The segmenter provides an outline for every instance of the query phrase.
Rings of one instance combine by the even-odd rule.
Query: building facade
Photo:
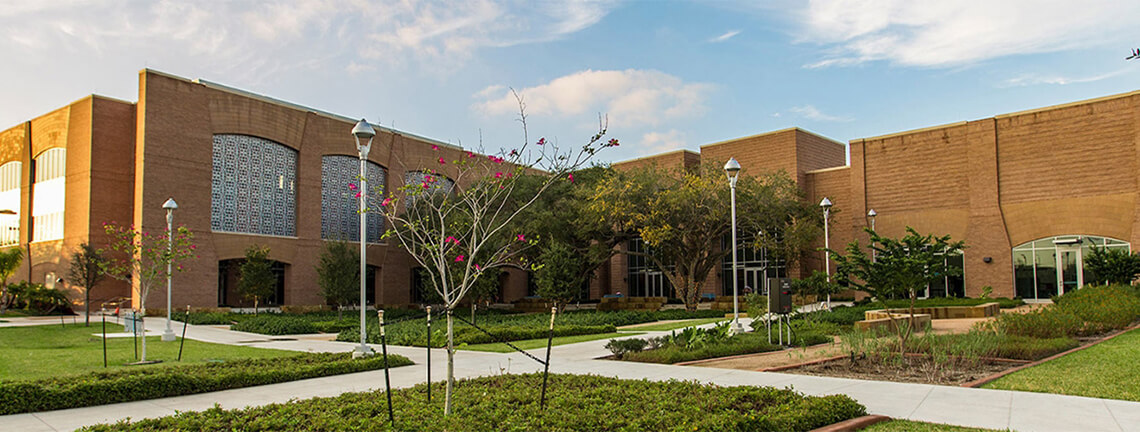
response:
[[[27,258],[11,279],[39,282],[76,291],[66,280],[70,258],[80,243],[107,244],[103,223],[131,224],[151,233],[165,230],[164,200],[176,198],[175,223],[193,230],[199,257],[174,277],[174,305],[244,306],[235,290],[238,265],[251,245],[268,246],[279,278],[277,293],[269,303],[307,305],[324,304],[317,283],[316,264],[325,241],[359,241],[357,202],[347,186],[357,180],[359,165],[350,119],[201,80],[190,80],[146,69],[139,74],[137,103],[92,96],[0,132],[0,247],[23,247]],[[978,296],[989,286],[994,296],[1046,299],[1092,281],[1083,264],[1091,246],[1130,249],[1140,238],[1140,91],[1114,96],[841,143],[796,127],[702,146],[699,152],[683,150],[613,164],[618,170],[647,165],[686,168],[738,159],[746,176],[781,171],[791,175],[812,203],[828,197],[836,210],[829,222],[831,247],[835,250],[856,239],[866,244],[869,210],[876,211],[875,229],[886,236],[901,236],[908,227],[965,241],[967,249],[949,264],[963,267],[963,275],[932,284],[924,294]],[[378,128],[368,159],[369,183],[391,191],[425,176],[414,167],[435,166],[437,157],[458,158],[465,151],[452,145],[392,129]],[[383,218],[370,214],[368,233],[368,302],[390,305],[418,302],[415,261],[395,245],[382,240]],[[665,276],[635,257],[619,254],[599,270],[589,289],[591,299],[606,295],[669,296]],[[768,277],[799,277],[824,268],[822,252],[807,253],[793,269],[759,251],[741,250],[741,286],[764,288]],[[499,300],[509,302],[528,295],[527,274],[511,268],[503,280]],[[93,304],[117,297],[136,297],[127,283],[107,280],[92,291]],[[730,295],[732,267],[727,262],[705,282],[704,294]],[[165,289],[155,289],[147,299],[150,306],[165,305]],[[618,248],[644,247],[635,240]]]

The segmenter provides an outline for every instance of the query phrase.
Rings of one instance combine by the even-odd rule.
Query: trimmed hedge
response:
[[[650,363],[672,364],[682,362],[708,359],[781,350],[782,346],[767,344],[767,333],[751,332],[734,336],[722,342],[708,344],[697,348],[687,349],[682,346],[670,345],[648,350],[626,352],[621,356],[621,360]],[[796,346],[807,346],[830,342],[834,339],[830,337],[811,333],[793,334]]]
[[[231,327],[231,330],[269,335],[284,335],[318,333],[318,328],[310,321],[298,317],[286,315],[261,315],[250,319],[241,321]]]
[[[0,415],[83,407],[201,393],[379,369],[384,368],[381,355],[355,361],[349,353],[307,353],[296,356],[266,359],[246,359],[223,363],[159,366],[95,373],[86,376],[0,383]],[[410,365],[411,361],[404,357],[390,354],[388,358],[390,367]]]
[[[87,431],[261,430],[284,431],[331,431],[354,430],[387,431],[617,431],[630,432],[653,431],[806,431],[867,414],[865,408],[849,397],[842,395],[810,397],[790,390],[751,386],[723,387],[692,382],[627,380],[594,376],[550,375],[545,411],[538,406],[542,374],[493,376],[457,382],[454,397],[454,413],[443,417],[443,382],[433,384],[437,396],[429,404],[424,396],[426,385],[394,391],[395,428],[386,421],[387,406],[383,391],[358,393],[236,410],[211,409],[203,412],[189,412],[161,418],[90,427]]]

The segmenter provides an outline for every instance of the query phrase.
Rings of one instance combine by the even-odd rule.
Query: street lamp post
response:
[[[731,220],[732,232],[731,237],[732,259],[733,301],[733,319],[730,330],[734,335],[745,332],[739,321],[739,304],[738,279],[737,272],[738,268],[737,253],[737,234],[736,211],[736,196],[735,192],[738,176],[741,166],[735,158],[730,158],[724,167],[726,173],[729,181],[731,198]]]
[[[830,252],[829,237],[829,221],[830,209],[832,206],[832,202],[825,196],[821,201],[819,205],[823,209],[825,245],[824,256],[826,279],[830,284],[830,267],[829,256]],[[828,294],[826,300],[826,306],[830,311],[830,294]]]
[[[356,142],[360,163],[359,213],[360,219],[360,333],[360,344],[353,352],[353,358],[372,356],[375,352],[366,344],[366,272],[367,208],[366,202],[367,196],[367,182],[366,161],[375,132],[372,126],[365,119],[361,119],[353,128],[351,132]]]
[[[872,232],[875,232],[875,219],[878,213],[874,209],[870,209],[867,214],[869,221],[870,228]],[[872,262],[876,262],[876,258],[877,253],[872,243]]]
[[[173,211],[179,207],[173,198],[170,198],[164,202],[162,207],[166,210],[167,232],[168,245],[167,258],[166,281],[167,281],[166,310],[167,319],[166,323],[166,327],[162,335],[161,340],[165,342],[170,342],[176,339],[171,326],[172,290],[172,262],[170,258],[172,254],[173,234],[172,224],[173,220]]]

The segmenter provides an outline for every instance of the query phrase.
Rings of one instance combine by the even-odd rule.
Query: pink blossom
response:
[[[518,155],[519,154],[517,150],[516,149],[512,149],[510,153],[509,152],[509,156],[513,157]]]
[[[350,190],[356,190],[358,189],[357,185],[353,183],[349,183],[348,186]]]
[[[361,192],[357,192],[354,197],[356,198],[360,198],[362,195],[362,193]]]
[[[475,266],[474,267],[477,272],[481,272],[481,266],[479,264],[475,264]]]
[[[473,158],[477,156],[472,152],[468,151],[467,153],[467,157],[469,158]]]
[[[445,243],[453,243],[456,245],[457,245],[461,242],[459,240],[452,236],[448,236],[445,240]]]
[[[543,137],[541,138],[540,138],[536,144],[540,146],[545,144],[546,142],[545,138]]]
[[[463,262],[465,257],[464,255],[459,255],[455,258],[455,262]]]
[[[439,150],[439,147],[437,145],[433,145],[431,146],[432,150]]]
[[[612,139],[607,143],[606,147],[615,147],[619,146],[619,141],[616,139]]]
[[[570,174],[568,174],[568,179],[572,184],[574,181],[574,177],[572,173]]]
[[[386,206],[390,204],[391,200],[390,198],[386,198],[382,201],[381,206]]]
[[[525,241],[525,235],[520,233],[521,234],[516,234],[516,237],[517,241]]]
[[[433,176],[429,175],[425,175],[424,180],[427,182],[433,182],[434,180]]]
[[[507,172],[506,177],[509,178],[513,177],[513,173],[508,173]]]
[[[503,177],[503,173],[501,172],[497,172],[494,174],[494,178],[498,179]]]
[[[441,164],[446,164],[446,162],[443,157],[441,157],[438,159],[438,163]]]
[[[429,188],[429,184],[427,182],[423,182],[425,183],[422,183],[422,187],[425,189]]]

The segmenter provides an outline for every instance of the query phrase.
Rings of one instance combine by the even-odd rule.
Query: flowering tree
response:
[[[104,272],[113,278],[134,284],[139,305],[140,321],[146,312],[146,301],[152,288],[166,279],[168,264],[175,271],[181,272],[185,269],[180,263],[191,258],[196,258],[192,232],[183,226],[176,227],[170,243],[165,231],[160,235],[153,235],[149,232],[136,230],[134,226],[124,227],[109,223],[104,225],[105,231],[110,239],[108,247],[111,254],[99,249],[99,253],[108,258],[102,263]],[[143,336],[141,361],[146,361],[146,338]]]
[[[431,167],[408,167],[408,171],[424,172],[421,182],[405,185],[383,201],[378,209],[389,222],[385,238],[394,238],[429,274],[435,291],[442,300],[447,320],[447,381],[444,413],[450,415],[454,373],[453,309],[477,286],[476,281],[487,271],[509,265],[525,265],[521,252],[537,243],[535,234],[520,231],[520,216],[554,184],[574,181],[574,171],[584,166],[599,150],[619,145],[617,140],[604,140],[605,122],[601,122],[598,132],[579,148],[565,151],[543,137],[532,143],[527,136],[524,113],[519,117],[524,126],[522,147],[485,155],[470,151],[452,159],[441,155]],[[542,180],[526,195],[518,193],[516,185],[523,174],[538,176]],[[440,186],[446,184],[445,175],[454,187]]]

